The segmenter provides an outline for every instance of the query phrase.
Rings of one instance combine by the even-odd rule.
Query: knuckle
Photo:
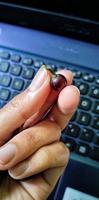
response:
[[[48,125],[54,127],[59,133],[61,130],[61,129],[57,122],[53,121],[48,119],[47,121],[46,119],[46,123],[50,124]]]
[[[60,146],[64,153],[67,153],[67,148],[63,142],[59,142]]]
[[[50,129],[52,128],[55,132],[56,135],[58,135],[58,140],[60,139],[61,129],[58,123],[54,121],[51,121],[51,120],[46,120],[47,123],[48,123],[48,126],[47,127],[49,127]],[[50,127],[52,127],[50,128]]]
[[[48,166],[49,166],[51,158],[51,156],[49,152],[46,148],[47,147],[43,147],[39,150],[40,152],[41,158],[43,159],[43,163],[44,163]]]
[[[55,126],[55,127],[58,131],[59,132],[61,133],[61,128],[58,123],[54,122]]]
[[[45,119],[45,120],[38,124],[38,127],[40,125],[41,127],[41,124],[43,128],[43,132],[46,132],[46,135],[50,135],[51,136],[49,141],[51,140],[58,141],[59,141],[61,133],[61,130],[58,124],[53,121],[48,120],[50,119]],[[52,142],[54,141],[51,141]]]
[[[33,132],[32,128],[30,128],[28,129],[23,131],[23,134],[27,142],[27,143],[31,144],[32,142],[32,145],[35,140],[35,134],[33,134]]]
[[[62,129],[63,129],[60,124],[58,120],[56,118],[55,120],[53,116],[50,116],[50,121],[52,124],[53,122],[55,127],[58,131],[59,132],[61,133]]]

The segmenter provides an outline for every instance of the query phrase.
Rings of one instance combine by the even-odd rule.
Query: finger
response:
[[[49,169],[47,170],[42,173],[43,175],[43,177],[47,183],[50,183],[48,184],[52,187],[50,188],[53,189],[57,182],[59,178],[62,174],[63,173],[66,166],[62,167],[60,167]]]
[[[76,110],[79,103],[80,96],[80,92],[79,92],[78,88],[72,85],[70,86],[68,86],[61,91],[58,98],[57,104],[55,104],[55,105],[47,117],[48,118],[52,121],[57,123],[60,127],[62,131],[64,128],[68,123],[75,111]]]
[[[61,87],[59,91],[52,89],[44,105],[39,112],[38,111],[35,115],[31,116],[28,120],[27,119],[23,127],[24,129],[32,126],[39,122],[42,118],[43,117],[44,117],[51,107],[56,101],[60,91],[61,91]],[[71,71],[65,70],[61,70],[56,73],[59,74],[63,75],[66,79],[66,83],[63,84],[68,85],[70,85],[72,82],[73,76]]]
[[[0,148],[0,170],[5,170],[10,168],[14,166],[28,157],[36,151],[41,147],[48,144],[52,143],[59,140],[61,132],[61,131],[58,125],[48,120],[45,120],[31,128],[27,129],[23,131],[18,134],[13,138],[6,144]]]
[[[61,74],[62,75],[66,78],[67,82],[67,85],[71,85],[73,80],[73,73],[71,71],[62,69],[60,70],[59,71],[58,69],[57,74]]]
[[[26,160],[25,160],[14,167],[8,171],[11,177],[17,179],[17,180],[25,178],[42,172],[50,168],[63,167],[67,165],[69,158],[69,153],[67,149],[63,143],[62,142],[59,142],[55,143],[45,146],[41,148]]]
[[[48,116],[48,117],[50,120],[55,122],[55,123],[53,123],[56,127],[56,122],[57,124],[58,128],[60,125],[60,129],[63,130],[63,129],[69,121],[71,117],[73,114],[73,112],[76,108],[79,101],[79,93],[78,89],[74,86],[69,86],[65,88],[60,94],[58,100],[58,104],[54,106],[53,110],[51,112]],[[23,149],[24,149],[23,144],[27,143],[25,142],[23,140],[22,136],[24,135],[18,134],[20,135],[16,137],[20,138],[18,140],[21,145],[19,146],[22,146],[18,149],[20,149],[20,152],[24,152]],[[20,153],[21,159],[18,155],[18,161],[17,159],[13,162],[15,163],[10,163],[14,165],[17,160],[17,163],[22,160],[24,159],[24,155]],[[52,132],[50,126],[48,127],[48,124],[47,127],[49,130],[50,133],[49,134]],[[68,102],[68,98],[66,102],[65,100],[68,96],[69,100]],[[28,155],[27,152],[26,150],[26,155]],[[25,136],[26,140],[28,139]],[[22,143],[22,141],[24,142],[25,143]],[[28,136],[29,138],[29,133]],[[47,130],[46,131],[47,133]],[[59,134],[59,131],[58,132]],[[42,134],[41,135],[42,137]],[[51,136],[52,138],[52,135]]]
[[[20,182],[22,186],[25,190],[26,191],[32,196],[32,198],[36,200],[37,199],[42,200],[40,199],[46,200],[49,195],[53,189],[57,181],[63,172],[64,171],[64,167],[59,167],[61,168],[57,168],[49,169],[42,173],[31,178],[31,179],[20,181]]]
[[[42,67],[37,74],[28,89],[27,88],[24,92],[17,96],[7,104],[4,108],[0,110],[0,145],[6,141],[11,135],[13,131],[22,125],[32,114],[37,112],[42,106],[45,102],[49,94],[51,89],[50,86],[50,79],[51,75],[45,67]]]

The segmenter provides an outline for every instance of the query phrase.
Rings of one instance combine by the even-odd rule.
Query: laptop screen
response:
[[[24,6],[36,8],[40,8],[39,9],[51,11],[55,13],[59,13],[71,16],[80,17],[80,18],[89,19],[95,21],[99,21],[99,12],[96,12],[96,10],[99,6],[99,1],[97,0],[92,1],[88,0],[85,1],[81,0],[54,0],[54,2],[53,4],[53,0],[35,0],[29,1],[31,0],[25,1],[19,0],[21,1],[13,0],[4,0],[1,2],[11,3]]]
[[[97,12],[97,8],[99,8],[99,0],[89,1],[91,0],[82,1],[84,0],[54,0],[54,4],[52,0],[30,0],[26,1],[18,0],[2,0],[2,3],[0,0],[0,20],[3,21],[20,25],[23,25],[27,27],[31,27],[39,30],[43,30],[49,32],[57,34],[71,37],[79,39],[88,41],[94,43],[99,43],[99,12]]]

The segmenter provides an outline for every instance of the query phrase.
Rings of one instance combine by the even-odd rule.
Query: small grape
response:
[[[51,85],[54,90],[61,91],[67,84],[67,80],[66,79],[63,75],[59,74],[54,74],[56,75],[52,75],[51,81]]]

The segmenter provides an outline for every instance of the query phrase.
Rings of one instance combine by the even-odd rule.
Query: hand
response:
[[[68,162],[69,156],[69,152],[63,143],[59,141],[61,132],[68,123],[76,109],[79,102],[79,92],[76,87],[71,85],[72,81],[72,75],[70,71],[61,70],[60,73],[64,75],[67,78],[68,86],[63,89],[59,94],[57,102],[52,109],[48,114],[44,120],[32,127],[26,129],[20,132],[16,135],[14,135],[14,131],[20,127],[34,114],[38,112],[38,111],[45,103],[50,91],[50,76],[47,72],[47,70],[41,68],[32,82],[28,89],[27,89],[8,103],[7,105],[0,110],[0,168],[1,172],[0,191],[0,200],[45,200],[53,189],[57,181],[62,173]],[[5,174],[5,170],[7,170]]]

